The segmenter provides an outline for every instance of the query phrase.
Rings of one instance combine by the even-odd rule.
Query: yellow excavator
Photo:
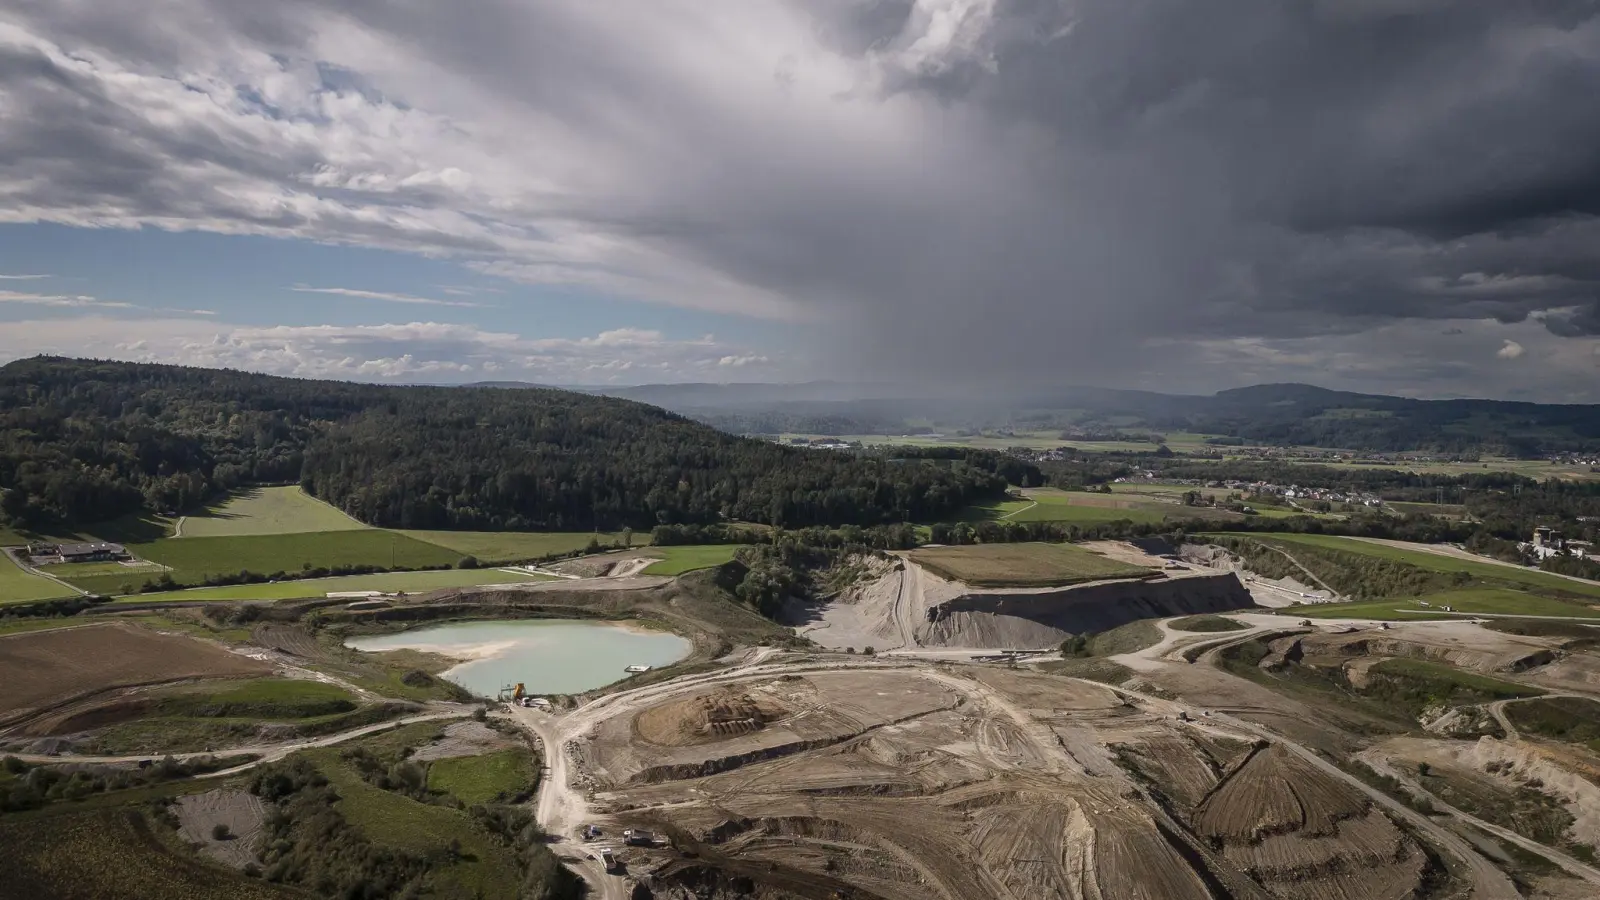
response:
[[[517,683],[515,686],[512,698],[514,702],[520,702],[523,698],[525,694],[525,688],[524,683]]]

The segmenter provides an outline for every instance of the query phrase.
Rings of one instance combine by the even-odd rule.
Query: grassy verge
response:
[[[1593,621],[1600,625],[1600,611],[1585,603],[1575,603],[1505,589],[1469,589],[1431,593],[1422,598],[1401,597],[1345,603],[1296,606],[1288,613],[1313,618],[1361,618],[1396,621],[1449,620],[1453,615],[1442,608],[1447,605],[1456,613],[1491,616],[1536,616]]]
[[[591,532],[483,532],[404,530],[401,534],[431,544],[447,548],[464,556],[472,556],[485,564],[523,561],[586,550],[597,544],[602,547],[622,546],[625,540],[623,533]],[[641,547],[649,542],[649,534],[634,535],[633,544]]]
[[[1134,672],[1126,667],[1106,659],[1084,658],[1072,658],[1041,662],[1036,668],[1048,673],[1087,679],[1113,685],[1121,685],[1133,677]]]
[[[1171,628],[1181,631],[1203,633],[1214,633],[1247,630],[1250,626],[1231,618],[1214,615],[1195,615],[1174,620],[1168,623]]]
[[[1138,620],[1095,635],[1087,639],[1087,648],[1090,654],[1097,657],[1103,657],[1131,653],[1153,646],[1161,641],[1164,636],[1159,627],[1152,620]]]
[[[389,593],[419,593],[448,588],[554,580],[552,576],[509,572],[496,569],[449,569],[429,571],[385,573],[324,578],[134,594],[121,598],[121,602],[132,603],[247,600],[279,600],[321,598],[331,593],[369,591]]]

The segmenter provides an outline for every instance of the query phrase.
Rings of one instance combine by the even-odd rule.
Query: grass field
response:
[[[357,698],[345,689],[335,685],[302,679],[266,678],[234,683],[219,689],[214,685],[181,688],[165,692],[154,700],[154,711],[161,715],[216,717],[248,717],[268,719],[298,719],[350,711],[358,705]]]
[[[1026,490],[1025,495],[1033,505],[1024,504],[1009,520],[1020,522],[1057,522],[1090,524],[1122,520],[1128,520],[1140,523],[1159,523],[1168,515],[1182,512],[1181,506],[1157,501],[1145,501],[1109,494],[1057,490],[1050,488]]]
[[[365,525],[332,506],[308,495],[296,486],[274,486],[248,489],[237,493],[223,501],[182,519],[181,531],[184,538],[250,535],[267,535],[368,529]]]
[[[553,580],[553,576],[507,572],[492,568],[469,570],[442,570],[345,576],[232,586],[200,588],[126,595],[123,601],[140,603],[179,601],[269,600],[320,598],[330,593],[366,591],[417,593],[447,588],[497,584],[509,584]]]
[[[935,547],[911,551],[910,559],[944,578],[979,586],[1008,587],[1034,587],[1070,584],[1108,578],[1133,578],[1151,575],[1150,569],[1122,564],[1071,544],[1033,543],[1017,543]]]
[[[719,566],[730,562],[741,545],[724,544],[720,545],[697,545],[658,547],[651,548],[649,554],[660,557],[660,561],[653,563],[642,572],[646,575],[675,576],[691,571]]]
[[[0,553],[0,604],[34,601],[76,596],[76,592],[54,581],[27,572],[18,566],[6,555]]]
[[[469,806],[512,797],[519,793],[532,790],[538,780],[531,753],[524,749],[513,748],[483,755],[442,759],[429,763],[427,784],[430,789],[450,793]]]
[[[1480,615],[1531,616],[1559,617],[1600,621],[1600,610],[1585,604],[1566,602],[1517,591],[1483,588],[1444,592],[1428,595],[1425,599],[1431,605],[1424,607],[1417,598],[1391,598],[1350,603],[1320,604],[1293,607],[1288,614],[1313,618],[1359,618],[1396,621],[1415,621],[1449,619],[1452,615],[1442,610],[1443,605],[1450,605],[1455,612]]]
[[[566,532],[483,532],[408,530],[398,532],[414,539],[452,550],[463,556],[472,556],[484,563],[516,562],[584,550],[594,541],[609,547],[622,541],[622,533]],[[649,543],[649,533],[634,535],[634,546],[643,546]]]
[[[178,538],[128,546],[129,551],[141,558],[171,567],[174,581],[193,584],[204,580],[207,575],[235,574],[245,570],[264,575],[280,572],[299,572],[305,567],[332,567],[342,565],[393,566],[452,565],[460,559],[459,553],[396,533],[378,530],[364,530],[272,535]],[[73,583],[97,593],[124,594],[123,584],[141,585],[149,576],[135,573],[128,576],[108,575],[71,579]]]
[[[1404,548],[1339,536],[1281,533],[1234,534],[1236,536],[1281,543],[1290,551],[1297,544],[1364,555],[1405,563],[1428,570],[1447,573],[1465,572],[1486,582],[1516,585],[1532,590],[1590,597],[1600,600],[1600,584],[1583,582],[1536,570]]]

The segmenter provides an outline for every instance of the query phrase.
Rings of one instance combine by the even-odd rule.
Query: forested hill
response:
[[[40,357],[0,366],[0,521],[35,527],[78,525],[140,511],[184,511],[235,486],[293,482],[363,521],[384,527],[551,530],[645,528],[662,523],[703,523],[734,519],[789,526],[933,520],[1004,492],[1004,479],[961,460],[885,459],[790,448],[731,436],[666,411],[635,402],[563,391],[380,386],[281,378],[234,371]]]

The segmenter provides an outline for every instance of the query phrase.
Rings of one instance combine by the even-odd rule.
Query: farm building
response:
[[[58,556],[61,562],[68,563],[122,560],[130,559],[130,555],[122,545],[108,542],[90,542],[86,543],[64,543],[57,545],[30,545],[30,556],[36,558],[43,556]]]

